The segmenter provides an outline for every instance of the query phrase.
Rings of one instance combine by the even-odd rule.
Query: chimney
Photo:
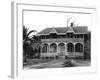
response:
[[[70,25],[72,28],[74,25],[74,23],[72,21]]]

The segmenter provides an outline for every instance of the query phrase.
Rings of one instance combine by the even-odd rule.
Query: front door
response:
[[[65,56],[65,44],[64,43],[60,43],[58,46],[59,52],[58,50],[58,55],[61,56]]]

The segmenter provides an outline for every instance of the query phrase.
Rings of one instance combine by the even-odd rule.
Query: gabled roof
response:
[[[73,27],[68,27],[67,33],[68,32],[74,32]]]
[[[80,33],[84,33],[88,32],[88,27],[84,26],[77,26],[75,27],[57,27],[53,28],[55,27],[47,28],[46,28],[38,33],[36,34],[39,35],[46,35],[51,33],[62,34],[66,34],[68,32]]]
[[[52,28],[51,29],[49,33],[57,33],[56,29],[54,27]]]

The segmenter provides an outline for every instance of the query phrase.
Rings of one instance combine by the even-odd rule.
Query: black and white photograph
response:
[[[91,14],[89,13],[83,12],[79,12],[57,11],[39,10],[23,10],[23,26],[22,24],[23,30],[23,69],[27,70],[34,69],[54,68],[61,68],[78,67],[91,66],[91,27]]]
[[[1,33],[0,37],[1,39],[0,47],[1,45],[0,52],[0,64],[0,80],[53,80],[100,80],[100,27],[100,0],[1,0],[0,5],[1,10],[0,17],[1,20],[0,25]]]
[[[95,41],[96,42],[95,36],[96,31],[95,30],[97,25],[96,20],[96,8],[94,7],[83,6],[77,5],[56,5],[50,4],[52,5],[46,4],[41,4],[27,3],[13,2],[12,5],[12,32],[12,43],[11,68],[11,73],[12,77],[17,78],[37,77],[54,76],[71,74],[84,73],[89,73],[96,72],[96,66],[97,60],[96,56],[97,52],[96,47]]]

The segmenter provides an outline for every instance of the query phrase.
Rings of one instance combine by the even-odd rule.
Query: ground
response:
[[[31,59],[28,63],[24,64],[24,69],[32,69],[36,68],[34,69],[47,68],[53,68],[66,67],[72,67],[85,66],[90,66],[90,61],[82,60],[68,59],[52,59],[54,60],[48,59]]]

